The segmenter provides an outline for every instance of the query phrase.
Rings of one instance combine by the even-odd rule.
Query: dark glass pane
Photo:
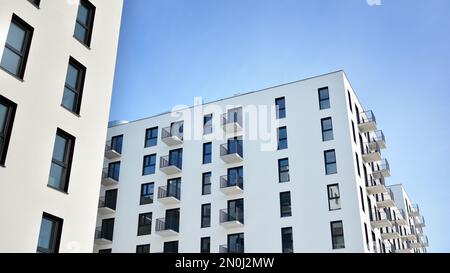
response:
[[[62,105],[68,109],[74,111],[76,110],[76,108],[77,94],[75,93],[71,90],[67,88],[64,88],[64,92],[63,96]]]
[[[326,161],[327,163],[331,163],[336,161],[335,152],[333,151],[328,151],[330,152],[326,152]]]
[[[21,61],[21,57],[6,47],[5,46],[1,62],[1,66],[9,72],[15,75],[18,75],[18,73]]]
[[[62,189],[63,187],[63,174],[64,170],[63,167],[60,166],[54,163],[52,163],[50,173],[48,184],[48,185],[53,187],[57,189]]]
[[[89,16],[89,8],[82,4],[80,4],[78,11],[77,17],[77,21],[86,25],[88,24]]]
[[[26,35],[26,31],[22,28],[13,22],[14,23],[11,23],[7,38],[7,42],[9,46],[13,47],[15,49],[19,52],[22,52]]]
[[[7,115],[9,111],[9,108],[7,106],[0,103],[0,135],[3,135],[5,133],[6,123]]]
[[[54,221],[44,218],[43,218],[41,222],[41,224],[38,242],[38,248],[52,252],[55,238],[54,239],[55,229],[56,224]]]
[[[87,38],[87,33],[88,33],[87,29],[82,26],[77,22],[76,25],[75,29],[75,33],[74,34],[76,38],[83,42],[86,42]]]
[[[58,161],[60,162],[64,162],[66,151],[67,143],[67,139],[64,138],[57,134],[54,146],[53,157],[53,159]]]
[[[77,84],[79,76],[80,70],[73,66],[74,65],[69,64],[69,65],[66,77],[66,84],[73,88],[73,89],[77,89],[78,88]]]
[[[333,174],[337,173],[337,167],[336,163],[331,163],[333,164],[327,164],[326,169],[327,174]]]

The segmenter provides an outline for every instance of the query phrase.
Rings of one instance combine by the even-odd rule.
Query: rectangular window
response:
[[[365,236],[367,249],[370,249],[369,245],[369,241],[368,228],[366,223],[364,223],[365,231]]]
[[[288,149],[287,131],[287,127],[280,127],[282,128],[278,128],[278,150]]]
[[[228,247],[227,252],[230,253],[244,253],[244,233],[241,233],[237,234],[229,234],[228,237],[228,241],[227,245]]]
[[[326,175],[336,174],[337,172],[337,167],[335,150],[329,150],[324,152],[325,163]]]
[[[243,190],[244,188],[243,181],[244,183],[244,174],[243,167],[238,167],[234,168],[229,168],[227,171],[227,187],[232,187],[237,186]]]
[[[341,249],[345,248],[344,233],[343,226],[343,222],[341,221],[337,221],[335,222],[331,222],[332,245],[332,248],[335,249]]]
[[[361,177],[360,165],[359,156],[356,152],[355,154],[356,162],[357,172],[359,177]]]
[[[100,239],[101,238],[106,239],[112,241],[113,239],[114,234],[114,230],[115,218],[111,218],[107,219],[103,219],[102,222],[100,233],[98,234]],[[97,237],[97,234],[96,235]]]
[[[142,183],[141,188],[140,205],[152,204],[154,199],[154,183],[145,183],[147,184],[143,184]]]
[[[169,165],[171,166],[175,166],[179,168],[180,169],[182,169],[182,165],[183,149],[177,149],[175,150],[171,150],[169,153]]]
[[[290,181],[289,166],[289,159],[287,158],[283,159],[280,159],[278,162],[279,180],[280,183],[288,182]]]
[[[208,164],[212,162],[212,143],[204,143],[203,146],[203,164]]]
[[[326,87],[318,90],[319,96],[319,102],[320,108],[321,110],[330,108],[330,102],[329,91],[328,87]]]
[[[84,86],[85,77],[86,73],[86,68],[72,57],[70,57],[69,62],[65,83],[63,96],[61,105],[68,110],[76,114],[80,114],[81,105]]]
[[[142,174],[143,176],[153,174],[155,174],[156,168],[156,154],[151,154],[153,155],[148,155],[144,157],[143,162],[143,170]]]
[[[136,253],[141,254],[146,253],[150,253],[150,244],[146,244],[144,245],[140,245],[136,246]]]
[[[202,195],[207,195],[211,194],[211,172],[207,172],[202,174]]]
[[[332,119],[330,116],[329,118],[325,118],[321,120],[322,130],[322,135],[323,141],[329,141],[334,139],[333,130]]]
[[[37,7],[39,7],[40,3],[40,0],[29,0],[29,2],[30,2]]]
[[[292,216],[291,205],[291,193],[289,192],[283,192],[281,193],[280,194],[280,211],[281,217],[288,217]]]
[[[31,26],[14,14],[13,15],[8,33],[4,50],[0,65],[4,70],[21,79],[23,79],[26,66],[32,38],[34,30]]]
[[[357,105],[355,104],[356,119],[357,123],[360,124],[361,122],[359,109]]]
[[[351,121],[352,129],[353,137],[355,144],[357,143],[356,134],[354,121],[353,120]]]
[[[58,128],[55,141],[53,153],[50,173],[48,182],[48,186],[67,193],[68,188],[71,168],[73,154],[75,141],[74,137]]]
[[[123,139],[123,135],[119,135],[121,136],[116,136],[112,137],[111,142],[111,148],[114,152],[115,151],[120,154],[122,153]]]
[[[201,228],[206,228],[211,226],[211,204],[204,204],[203,206],[202,204],[201,217]]]
[[[341,209],[340,194],[339,186],[338,184],[334,184],[332,185],[328,185],[328,194],[329,206],[329,210],[332,211]]]
[[[84,44],[89,47],[90,45],[93,29],[95,13],[96,7],[86,0],[80,0],[77,17],[76,20],[76,24],[74,33],[74,37],[78,40]]]
[[[139,215],[138,226],[138,231],[137,236],[140,236],[147,235],[151,234],[152,214],[153,213],[144,213]]]
[[[106,190],[105,192],[104,203],[104,207],[109,208],[113,210],[116,210],[117,201],[117,197],[118,189],[113,189],[111,190]]]
[[[282,245],[282,253],[292,253],[294,252],[293,247],[293,234],[292,227],[287,227],[289,228],[283,228],[281,229]]]
[[[158,138],[158,127],[153,127],[155,128],[150,128],[146,130],[145,139],[145,148],[157,146]]]
[[[100,254],[111,254],[112,253],[112,249],[110,248],[108,249],[101,249],[97,252]]]
[[[178,253],[178,241],[172,241],[170,242],[164,242],[164,248],[163,252],[166,253]]]
[[[363,191],[362,187],[359,187],[360,193],[360,197],[362,209],[363,212],[365,212],[364,198]]]
[[[108,172],[107,177],[110,178],[114,179],[115,181],[119,181],[120,173],[120,162],[113,162],[109,164],[108,168]]]
[[[63,219],[54,216],[46,213],[43,213],[38,241],[37,252],[40,253],[59,253],[60,244],[60,240],[63,226]]]
[[[286,113],[285,98],[283,97],[281,98],[277,98],[275,101],[277,113],[277,119],[281,119],[286,118]]]
[[[207,114],[209,115],[205,115],[203,121],[203,131],[204,135],[207,135],[212,133],[213,131],[213,114]]]
[[[347,90],[348,95],[349,107],[351,112],[353,112],[352,104],[352,100],[350,91]]]
[[[202,238],[201,239],[201,248],[200,252],[203,253],[210,253],[210,247],[211,241],[210,237],[204,237]]]
[[[0,95],[0,166],[4,166],[6,161],[6,157],[7,153],[12,132],[13,125],[16,111],[17,105],[13,102]]]

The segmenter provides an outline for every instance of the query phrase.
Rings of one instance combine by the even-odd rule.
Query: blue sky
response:
[[[450,239],[448,235],[450,223],[450,181],[445,158],[450,154],[450,123],[444,119],[448,112],[450,77],[450,0],[382,0],[382,6],[369,6],[365,0],[213,0],[125,0],[116,74],[110,119],[134,120],[166,111],[179,104],[192,105],[194,96],[201,96],[207,101],[218,99],[240,92],[252,91],[344,68],[364,107],[375,111],[379,125],[385,132],[389,147],[384,153],[390,162],[393,176],[387,183],[404,183],[411,197],[419,204],[427,222],[426,232],[430,241],[430,252],[450,252]]]

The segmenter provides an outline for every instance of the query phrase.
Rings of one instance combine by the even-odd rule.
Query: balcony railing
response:
[[[389,188],[387,188],[387,192],[380,194],[381,196],[381,200],[377,199],[377,207],[382,208],[391,207],[395,207],[394,195],[393,194],[392,190]]]
[[[418,205],[419,204],[414,204],[411,209],[410,211],[410,215],[414,217],[416,216],[420,216],[420,209]]]
[[[384,177],[380,177],[379,179],[374,179],[372,175],[369,175],[369,184],[366,188],[367,192],[369,195],[373,195],[382,193],[387,192],[387,190]]]
[[[233,179],[230,179],[230,176],[226,175],[224,175],[220,177],[220,185],[221,191],[225,193],[226,194],[230,194],[230,195],[242,193],[244,188],[243,177],[237,177]]]
[[[110,160],[119,158],[121,155],[121,147],[119,148],[115,146],[117,145],[112,145],[112,141],[107,141],[106,145],[105,146],[105,157]]]
[[[364,133],[367,132],[375,132],[377,127],[376,126],[376,118],[372,111],[368,111],[360,113],[358,123],[360,131]]]
[[[115,209],[115,204],[111,204],[111,202],[106,202],[105,197],[106,196],[101,196],[99,200],[98,207],[98,213],[101,214],[110,214],[114,213],[116,208]]]
[[[408,225],[408,221],[407,220],[405,211],[402,209],[398,209],[397,213],[397,217],[396,222],[400,225],[404,226]]]
[[[371,212],[371,224],[372,228],[379,228],[392,227],[392,215],[391,215],[387,213],[383,210],[379,210],[373,209]]]
[[[374,132],[374,136],[372,136],[369,142],[369,145],[373,146],[375,143],[379,145],[381,149],[385,149],[387,147],[386,142],[385,136],[382,130],[381,130]]]
[[[169,175],[180,173],[182,170],[182,166],[181,161],[171,161],[169,155],[165,156],[162,156],[160,159],[160,170]]]
[[[415,226],[422,228],[426,226],[425,221],[425,220],[424,216],[419,215],[419,216],[414,219]]]
[[[373,178],[375,179],[379,179],[383,178],[390,177],[390,169],[389,162],[385,159],[383,159],[380,164],[379,167],[379,169],[374,171],[372,174]]]
[[[400,237],[400,233],[398,232],[399,228],[397,224],[395,224],[391,227],[387,227],[385,230],[381,229],[381,236],[383,240],[388,240],[399,239]]]
[[[239,209],[236,209],[233,214],[229,213],[228,209],[221,209],[219,215],[220,223],[223,227],[227,227],[231,228],[238,227],[242,226],[244,223],[244,218],[243,211]]]
[[[113,234],[104,231],[101,226],[100,226],[96,228],[95,233],[95,243],[101,245],[108,244],[112,243],[113,238]]]
[[[163,203],[167,205],[175,204],[179,203],[181,199],[180,196],[180,192],[178,189],[174,188],[173,190],[169,191],[167,190],[167,186],[162,186],[158,188],[158,200]]]
[[[102,183],[104,186],[108,186],[117,185],[119,182],[119,172],[112,171],[111,172],[109,168],[104,168],[102,174]]]
[[[243,159],[243,149],[242,144],[235,142],[237,143],[230,143],[230,145],[227,143],[221,145],[220,148],[220,156],[223,161],[227,163],[234,163],[241,162]]]
[[[173,146],[181,144],[183,141],[183,133],[180,132],[169,126],[170,127],[163,128],[162,131],[161,140],[165,143],[170,146]]]
[[[243,127],[241,119],[233,117],[227,113],[225,114],[223,114],[221,118],[221,123],[223,130],[227,133],[236,133],[242,131]]]
[[[178,235],[179,233],[179,226],[178,221],[167,221],[166,218],[158,218],[160,219],[156,219],[156,223],[155,230],[158,235],[165,237]]]
[[[369,143],[364,143],[363,146],[363,152],[362,157],[365,163],[370,163],[374,162],[381,161],[381,149],[380,145],[376,142],[373,142]]]

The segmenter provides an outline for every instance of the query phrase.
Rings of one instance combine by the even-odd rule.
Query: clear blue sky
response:
[[[393,176],[387,183],[404,183],[411,197],[419,204],[427,222],[426,232],[429,236],[431,252],[450,252],[450,167],[446,160],[450,153],[450,122],[446,119],[449,109],[450,89],[450,0],[382,0],[382,6],[369,6],[365,0],[181,0],[125,0],[122,26],[111,114],[111,120],[121,119],[133,120],[166,111],[179,104],[192,105],[194,96],[200,96],[209,101],[232,95],[237,92],[251,91],[344,68],[366,109],[375,109],[379,125],[386,134],[389,147],[384,153],[390,162]]]

